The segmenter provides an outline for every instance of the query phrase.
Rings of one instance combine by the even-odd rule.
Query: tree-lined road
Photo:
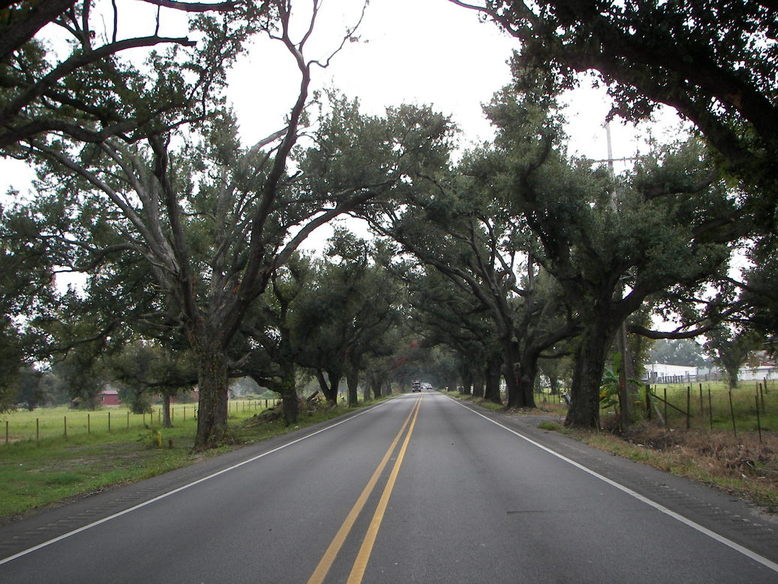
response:
[[[122,489],[0,529],[0,582],[70,582],[82,584],[108,582],[304,583],[308,582],[425,583],[641,582],[778,583],[778,538],[772,526],[756,517],[736,517],[733,510],[746,509],[718,493],[589,449],[566,438],[533,430],[534,419],[523,432],[496,422],[502,416],[486,416],[437,393],[397,397],[342,421],[230,455],[232,464],[211,477],[191,485],[197,466],[169,476],[169,494],[157,498],[149,486],[146,503],[134,500],[142,486]],[[99,518],[85,511],[108,497],[119,498],[124,491],[130,511],[72,533],[79,516],[83,527]],[[672,514],[688,506],[689,520]],[[61,539],[33,548],[61,534]]]

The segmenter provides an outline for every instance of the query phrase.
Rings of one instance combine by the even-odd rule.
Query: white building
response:
[[[654,363],[646,365],[645,372],[646,379],[650,382],[655,382],[660,379],[677,379],[681,382],[690,378],[696,377],[697,373],[697,368],[693,367]]]
[[[778,366],[773,363],[767,363],[763,362],[758,366],[753,367],[745,366],[741,367],[738,373],[738,381],[757,381],[778,379]]]

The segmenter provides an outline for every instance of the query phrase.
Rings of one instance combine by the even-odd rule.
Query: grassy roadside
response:
[[[563,430],[569,435],[593,447],[681,476],[704,483],[751,502],[771,513],[778,513],[778,432],[763,433],[761,443],[755,432],[739,433],[736,438],[731,432],[696,430],[668,430],[644,423],[637,425],[622,437],[603,431]]]
[[[99,492],[109,487],[139,481],[174,469],[192,464],[206,456],[212,456],[340,416],[354,409],[341,406],[331,409],[321,409],[311,412],[302,412],[297,425],[287,428],[281,420],[252,425],[243,423],[255,413],[231,413],[229,422],[236,444],[201,454],[191,453],[196,426],[195,419],[178,421],[173,429],[163,429],[159,427],[121,429],[111,433],[80,434],[75,436],[18,441],[0,447],[0,523],[13,520],[25,512],[69,499]]]

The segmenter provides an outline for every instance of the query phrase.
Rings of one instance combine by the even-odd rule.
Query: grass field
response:
[[[84,434],[93,434],[112,433],[130,430],[141,430],[148,426],[161,426],[162,406],[155,406],[150,414],[133,414],[124,406],[108,406],[95,411],[74,410],[64,406],[58,407],[40,408],[33,411],[19,410],[0,415],[0,446],[21,441],[68,437],[69,438]],[[230,416],[247,417],[273,405],[276,400],[229,400]],[[196,404],[176,404],[171,407],[171,417],[175,425],[194,420],[196,413]]]
[[[89,424],[94,424],[87,433],[87,413],[57,408],[12,413],[1,418],[9,421],[9,427],[19,428],[7,445],[0,445],[0,521],[10,519],[26,511],[69,498],[99,491],[113,485],[138,481],[195,462],[203,457],[221,453],[237,446],[227,446],[204,454],[193,454],[191,450],[196,427],[192,406],[188,404],[186,418],[182,405],[177,405],[173,428],[161,429],[155,416],[153,423],[146,415],[146,427],[142,423],[142,419],[131,415],[128,429],[126,409],[110,408],[112,423],[111,433],[107,428],[107,411],[90,412]],[[263,403],[232,401],[230,407],[229,425],[236,444],[255,442],[342,415],[349,409],[341,407],[302,413],[298,425],[290,428],[278,421],[252,425],[242,423],[265,407]],[[35,418],[48,433],[35,440]],[[68,436],[63,433],[63,415],[68,415]]]
[[[653,394],[664,399],[666,394],[667,402],[686,413],[688,402],[690,415],[690,428],[742,432],[758,431],[759,427],[763,432],[778,431],[778,381],[769,380],[759,389],[757,382],[741,382],[738,387],[730,392],[724,383],[706,383],[690,385],[675,384],[652,386]],[[655,419],[657,409],[666,420],[669,428],[686,428],[686,415],[669,406],[667,408],[661,400],[655,400],[652,414]]]

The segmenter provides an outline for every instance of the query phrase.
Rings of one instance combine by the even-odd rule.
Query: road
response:
[[[778,526],[749,507],[722,494],[635,463],[595,451],[559,434],[538,431],[536,418],[489,414],[433,392],[398,397],[338,421],[267,442],[132,486],[114,490],[0,528],[0,582],[5,583],[311,583],[608,583],[778,583]]]

